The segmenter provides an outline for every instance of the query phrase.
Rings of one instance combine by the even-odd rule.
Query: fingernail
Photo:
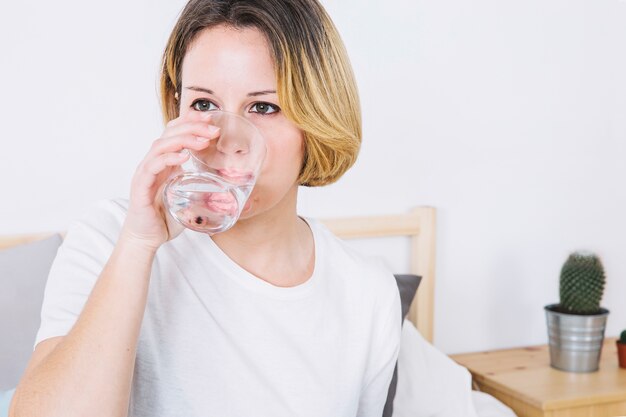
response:
[[[196,140],[200,142],[207,142],[211,139],[208,138],[202,137],[197,136],[199,137],[196,137]]]
[[[213,134],[217,133],[220,129],[219,127],[213,125],[209,125],[207,126],[210,133]]]

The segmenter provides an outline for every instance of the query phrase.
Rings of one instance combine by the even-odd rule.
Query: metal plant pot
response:
[[[599,370],[599,363],[604,337],[605,328],[609,310],[602,308],[600,314],[590,315],[578,315],[559,312],[557,304],[553,304],[545,306],[549,340],[550,358],[550,365],[554,368],[565,371],[574,372],[593,372]]]

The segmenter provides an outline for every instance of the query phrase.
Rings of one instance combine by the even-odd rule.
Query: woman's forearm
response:
[[[37,365],[26,372],[16,390],[9,417],[86,416],[95,417],[100,416],[115,417],[127,415],[137,342],[145,308],[150,277],[155,251],[128,238],[121,236],[94,287],[81,313],[72,329],[50,353]]]

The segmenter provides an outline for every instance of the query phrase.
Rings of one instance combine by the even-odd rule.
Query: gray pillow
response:
[[[417,289],[422,278],[421,276],[413,275],[402,275],[396,274],[395,276],[400,294],[401,302],[401,323],[403,323],[415,296]],[[395,397],[397,385],[397,361],[396,363],[392,380],[390,385],[386,402],[384,407],[382,417],[391,417],[393,413],[393,402]]]
[[[15,388],[32,354],[34,341],[40,324],[40,314],[45,286],[51,265],[62,242],[62,237],[58,233],[48,238],[2,250],[0,250],[0,340],[0,391]]]

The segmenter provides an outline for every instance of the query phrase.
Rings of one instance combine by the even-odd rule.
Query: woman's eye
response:
[[[278,112],[279,110],[278,106],[268,103],[262,102],[258,102],[260,103],[256,103],[250,108],[250,112],[254,113],[265,114],[270,114]]]
[[[218,109],[216,105],[210,101],[208,100],[198,99],[200,100],[195,100],[191,105],[192,108],[199,111],[209,111],[216,110]]]

